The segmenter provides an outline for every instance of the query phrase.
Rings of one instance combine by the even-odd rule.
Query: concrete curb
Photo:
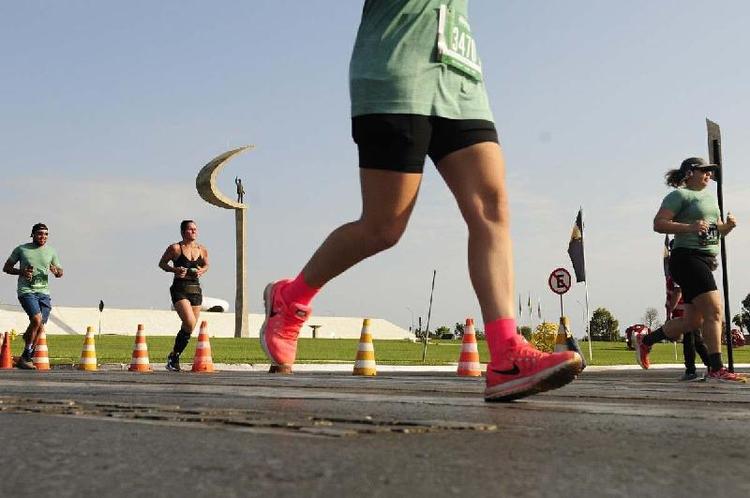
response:
[[[436,373],[456,372],[458,364],[448,365],[377,365],[377,372]],[[294,372],[344,372],[351,373],[353,369],[353,363],[308,364],[302,363],[294,366]],[[223,364],[215,363],[214,365],[217,371],[233,371],[268,372],[270,364]],[[587,366],[586,371],[593,372],[642,370],[639,365],[608,365],[606,366]],[[129,364],[100,364],[98,369],[108,371],[127,371]],[[684,366],[680,364],[656,364],[650,366],[650,370],[683,370]],[[75,365],[54,365],[53,369],[70,370],[76,370]],[[156,371],[165,371],[165,365],[160,363],[151,363],[151,367]],[[734,364],[735,368],[750,369],[750,364]],[[191,364],[185,364],[183,368],[186,372],[191,368]]]

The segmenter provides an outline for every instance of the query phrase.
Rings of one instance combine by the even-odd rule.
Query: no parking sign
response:
[[[561,296],[569,290],[571,286],[571,275],[565,268],[556,268],[550,275],[548,281],[550,289],[555,293]]]

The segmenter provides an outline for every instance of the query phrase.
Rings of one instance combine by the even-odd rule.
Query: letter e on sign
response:
[[[571,275],[565,268],[557,268],[551,273],[548,281],[550,289],[555,293],[561,295],[567,292],[571,286]]]

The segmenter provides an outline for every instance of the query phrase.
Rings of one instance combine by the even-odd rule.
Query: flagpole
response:
[[[593,362],[592,347],[591,340],[589,322],[590,324],[589,302],[588,280],[588,275],[585,283],[585,288],[586,310],[586,333],[588,338],[589,352],[589,360]]]
[[[529,325],[532,329],[533,330],[534,329],[533,324],[533,320],[531,308],[531,296],[529,291],[528,293],[527,306],[529,314]]]
[[[589,302],[588,281],[585,268],[585,246],[583,209],[580,205],[575,221],[568,246],[568,253],[575,272],[577,283],[583,281],[585,285],[586,309],[586,334],[589,345],[589,360],[593,362],[593,349],[590,331],[590,315]],[[578,347],[577,349],[583,360],[583,356]]]
[[[592,343],[590,332],[590,326],[589,297],[588,284],[589,276],[587,271],[586,278],[584,282],[585,286],[586,314],[586,332],[588,340],[589,354],[589,361],[592,362],[593,360]],[[586,262],[586,246],[582,230],[582,242],[583,258]],[[581,213],[581,223],[584,227],[584,220],[582,204],[579,208]]]

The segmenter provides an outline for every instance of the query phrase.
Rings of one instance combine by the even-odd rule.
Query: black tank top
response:
[[[178,278],[175,274],[174,282],[199,284],[199,278],[195,269],[205,266],[205,262],[202,256],[202,250],[200,256],[195,260],[190,260],[183,254],[182,243],[179,243],[180,253],[173,261],[173,265],[176,267],[183,267],[189,269],[185,277],[186,278]]]

